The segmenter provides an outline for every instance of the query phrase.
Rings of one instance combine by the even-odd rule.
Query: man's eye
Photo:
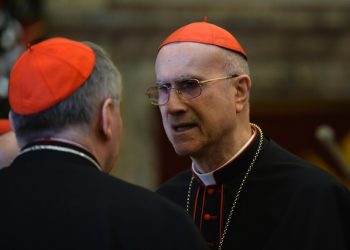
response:
[[[160,93],[168,93],[169,89],[169,88],[170,87],[165,84],[164,84],[160,86],[159,85],[158,89]]]
[[[178,84],[178,88],[181,90],[186,90],[193,89],[198,87],[198,81],[193,79],[190,79],[182,81]]]

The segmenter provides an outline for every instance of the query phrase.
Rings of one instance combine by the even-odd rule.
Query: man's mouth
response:
[[[172,126],[173,130],[177,132],[182,132],[193,128],[197,125],[193,124],[177,124],[179,125],[174,125]]]

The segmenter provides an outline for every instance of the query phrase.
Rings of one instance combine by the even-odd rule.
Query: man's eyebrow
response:
[[[187,74],[188,75],[184,75],[177,77],[171,81],[167,81],[157,80],[156,82],[157,86],[159,86],[165,84],[177,83],[181,82],[185,80],[194,79],[199,79],[199,78],[193,75]]]
[[[157,80],[156,82],[156,86],[161,86],[162,85],[169,84],[170,86],[171,83],[167,81],[163,81]]]

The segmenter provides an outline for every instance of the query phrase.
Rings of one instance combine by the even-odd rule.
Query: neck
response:
[[[70,130],[58,135],[57,136],[58,139],[64,141],[72,142],[88,151],[89,152],[97,159],[101,166],[103,171],[105,170],[105,160],[104,162],[105,157],[103,153],[105,151],[101,150],[104,148],[102,144],[101,146],[100,140],[98,140],[93,132],[90,132],[90,136],[86,136],[86,133],[81,133],[78,131],[74,130]]]
[[[104,163],[103,158],[100,153],[98,149],[99,147],[99,143],[97,139],[96,140],[94,136],[86,136],[86,133],[82,133],[76,130],[72,129],[66,129],[65,131],[54,135],[54,136],[46,138],[40,138],[35,141],[46,140],[50,140],[59,141],[71,144],[79,147],[84,149],[93,155],[97,160],[100,164],[103,170],[104,170]],[[93,135],[92,131],[90,134]]]
[[[231,137],[233,139],[230,139],[218,146],[212,147],[212,149],[206,151],[204,150],[199,154],[190,157],[197,169],[201,170],[204,173],[208,173],[214,171],[222,166],[235,156],[249,140],[253,134],[251,125],[249,123],[244,129],[240,128],[236,130],[241,132],[238,134],[240,135]]]

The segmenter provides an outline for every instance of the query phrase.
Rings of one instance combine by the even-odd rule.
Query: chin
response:
[[[178,154],[180,156],[188,156],[192,155],[197,151],[192,148],[186,147],[175,145],[173,145],[173,147],[177,155]]]
[[[168,138],[172,145],[176,153],[181,156],[190,156],[194,154],[199,151],[202,147],[202,141],[201,141],[196,138],[190,138],[186,137],[182,138],[169,138],[168,136]]]

